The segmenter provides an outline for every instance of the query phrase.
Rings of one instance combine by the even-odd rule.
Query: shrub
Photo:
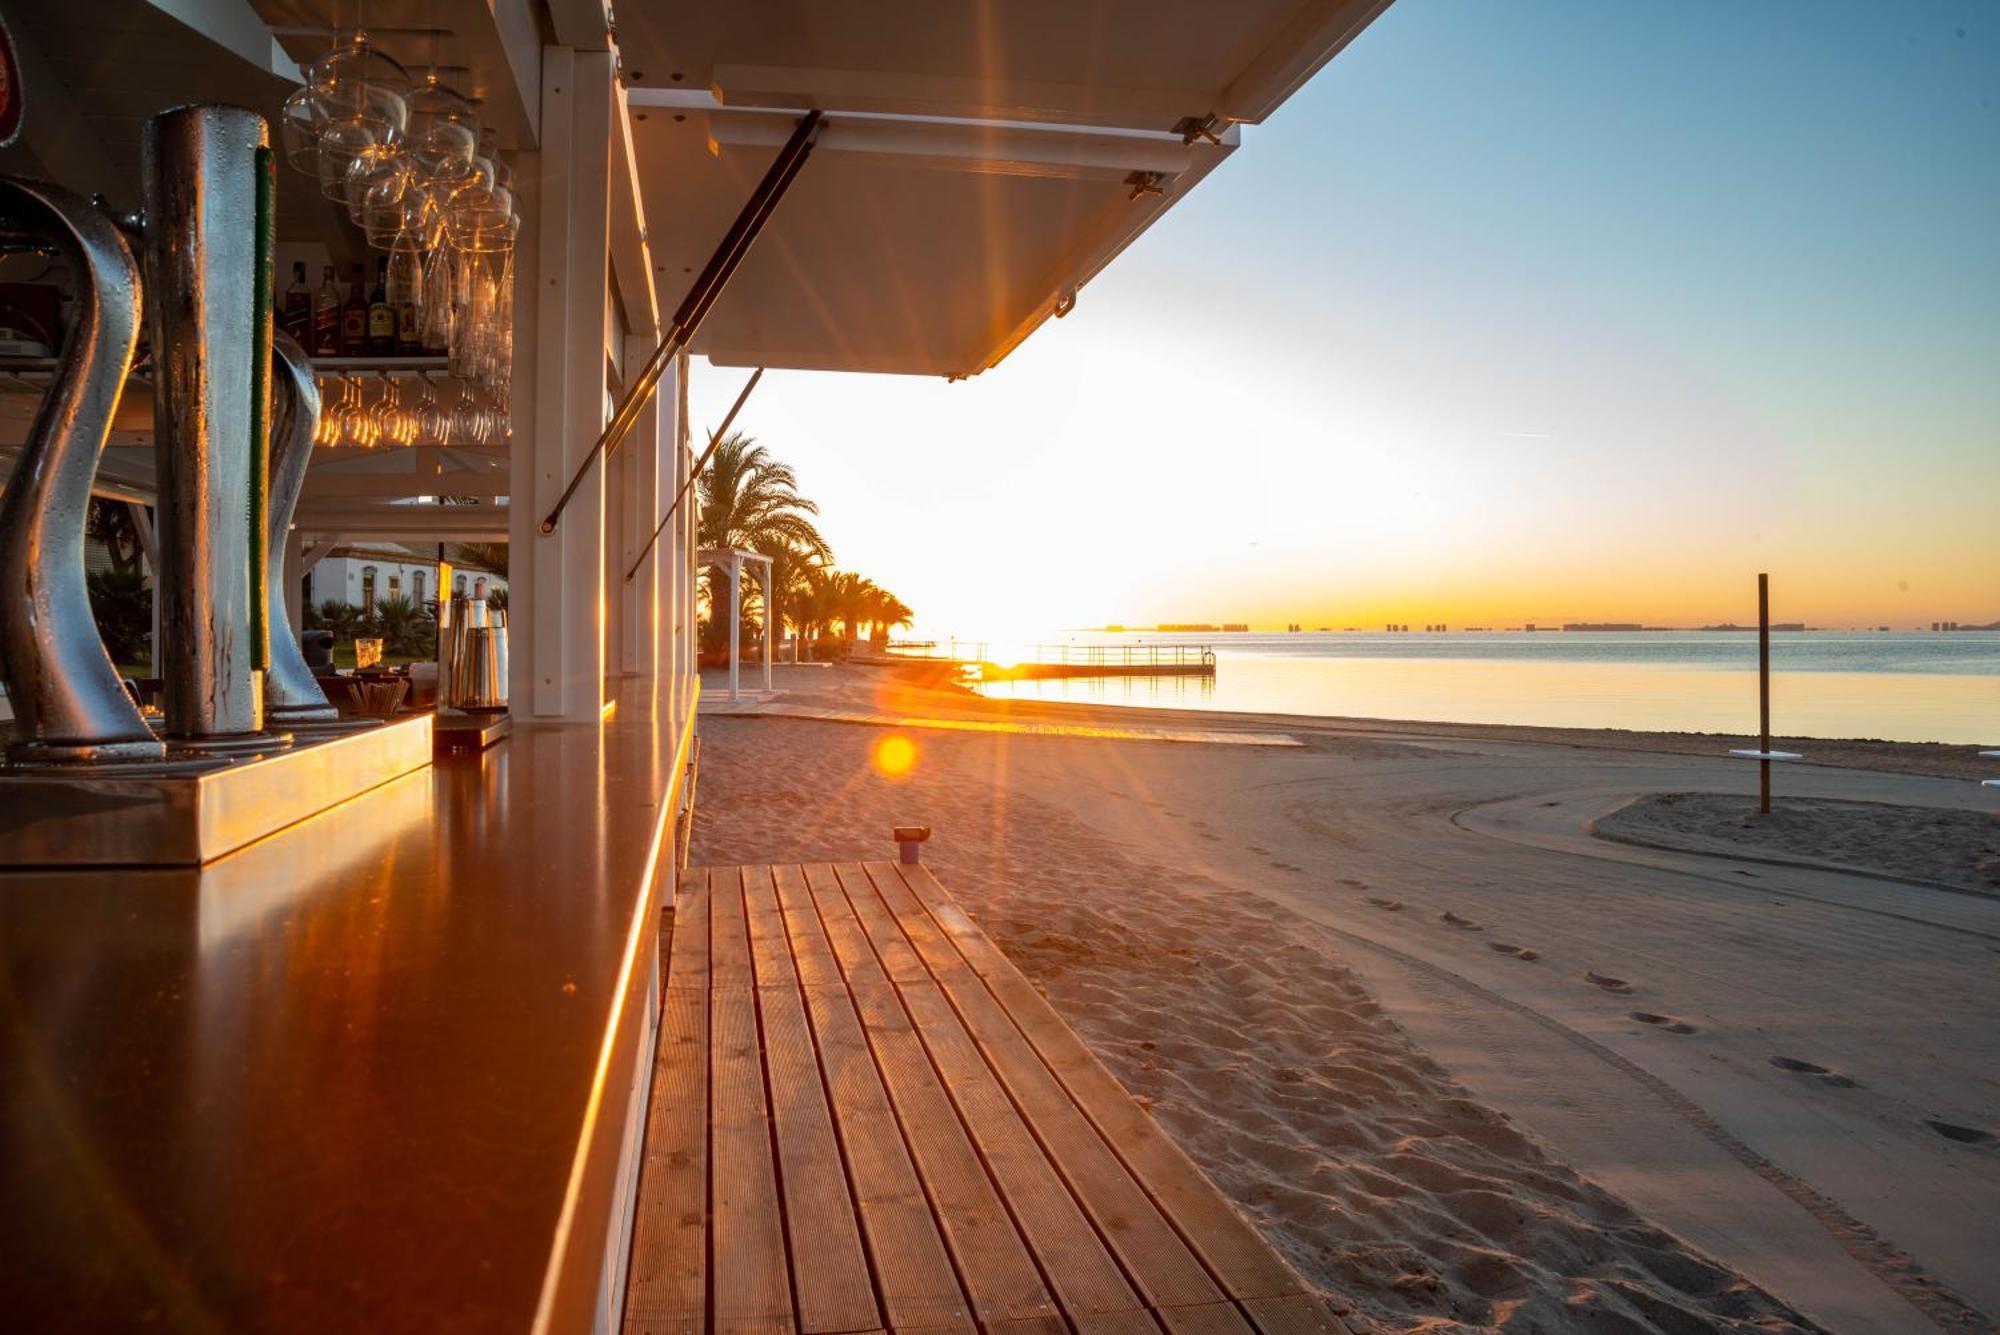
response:
[[[87,575],[88,594],[94,618],[107,652],[116,664],[129,665],[151,660],[148,645],[150,639],[152,608],[149,586],[144,576],[136,571],[106,570]]]

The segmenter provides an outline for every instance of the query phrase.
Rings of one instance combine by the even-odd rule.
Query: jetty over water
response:
[[[882,652],[856,656],[849,661],[877,665],[911,661],[956,664],[983,681],[1000,681],[1088,677],[1173,676],[1215,677],[1217,668],[1213,648],[1205,645],[1117,644],[1080,644],[1038,645],[1016,656],[995,654],[986,643],[890,642]]]

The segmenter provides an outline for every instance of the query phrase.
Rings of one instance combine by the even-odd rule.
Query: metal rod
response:
[[[251,373],[251,439],[252,457],[249,480],[251,621],[249,646],[253,671],[268,671],[271,665],[268,598],[257,593],[267,586],[266,543],[270,459],[271,357],[253,354]],[[275,258],[275,157],[267,146],[255,150],[253,297],[253,346],[258,349],[271,348],[274,330]],[[281,569],[282,550],[274,558]]]
[[[1760,812],[1767,815],[1771,809],[1771,762],[1768,758],[1772,748],[1770,728],[1769,651],[1770,631],[1768,573],[1759,573],[1758,578],[1759,629],[1759,693],[1760,727],[1759,748],[1763,755],[1759,762],[1760,780]]]
[[[815,108],[803,116],[683,300],[660,344],[626,393],[605,428],[540,526],[542,534],[553,534],[563,512],[594,461],[615,448],[631,428],[673,356],[692,341],[706,315],[726,287],[811,152],[822,113]]]
[[[675,513],[679,505],[714,454],[721,440],[725,438],[738,413],[763,374],[765,368],[759,367],[752,374],[718,428],[713,432],[709,443],[683,483],[639,555],[625,577],[625,582],[632,582],[638,569],[657,542]]]

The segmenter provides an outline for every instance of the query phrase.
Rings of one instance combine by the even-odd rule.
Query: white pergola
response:
[[[757,577],[764,592],[762,672],[764,694],[774,693],[773,674],[773,633],[772,558],[756,551],[734,548],[702,548],[697,551],[697,564],[727,571],[729,580],[729,698],[732,703],[740,700],[741,583],[745,562],[762,562],[763,570]],[[717,612],[711,600],[711,616]]]

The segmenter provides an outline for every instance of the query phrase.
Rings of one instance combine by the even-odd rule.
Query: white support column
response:
[[[660,541],[670,554],[660,576],[668,585],[668,615],[664,618],[662,656],[672,680],[674,717],[684,718],[693,698],[697,659],[692,637],[695,617],[693,551],[697,504],[691,488]],[[660,443],[668,461],[662,472],[671,474],[671,487],[667,489],[669,499],[680,494],[680,488],[688,480],[691,459],[686,447],[688,362],[685,355],[678,356],[656,390],[662,414]]]
[[[740,699],[740,637],[742,556],[733,550],[730,555],[729,578],[729,626],[730,630],[729,653],[729,681],[730,699],[733,704]]]
[[[774,562],[767,559],[762,563],[763,569],[762,585],[764,610],[763,619],[763,656],[762,671],[764,692],[768,695],[774,691],[773,664],[774,628],[776,601],[773,588]]]
[[[662,489],[662,474],[670,476],[672,461],[666,453],[670,440],[664,428],[670,423],[673,387],[663,378],[619,451],[623,465],[623,518],[614,580],[623,623],[621,672],[629,676],[662,676],[664,671],[662,622],[667,619],[660,574],[672,549],[663,536],[641,561],[639,554],[645,548],[673,493]],[[653,350],[653,340],[645,336],[629,336],[624,339],[623,362],[628,383],[638,375]],[[624,577],[637,561],[637,571],[628,583]]]
[[[595,463],[586,472],[552,536],[540,533],[540,522],[582,463],[605,423],[605,304],[611,299],[608,284],[612,55],[550,47],[543,50],[540,152],[523,155],[515,176],[524,218],[517,256],[513,445],[511,458],[510,573],[518,611],[510,621],[510,697],[515,718],[596,722],[600,716],[605,663],[605,468]]]

